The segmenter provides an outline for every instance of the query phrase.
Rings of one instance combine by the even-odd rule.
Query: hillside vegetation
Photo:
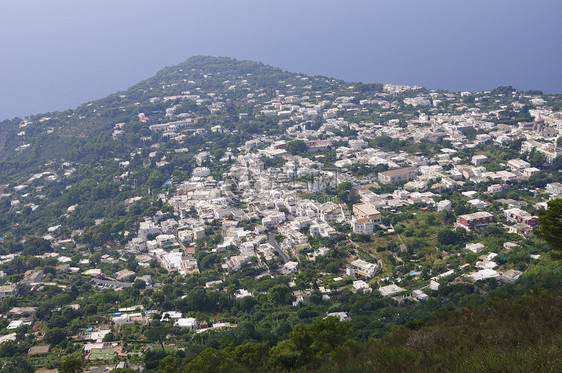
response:
[[[348,338],[350,327],[348,322],[341,322],[333,317],[315,321],[311,326],[297,325],[288,338],[272,348],[266,344],[249,344],[218,350],[211,348],[205,350],[183,368],[182,359],[170,356],[160,362],[159,372],[266,372],[289,371],[332,372],[511,372],[519,371],[532,372],[557,372],[562,364],[562,290],[534,289],[521,297],[499,294],[488,303],[438,313],[428,322],[415,321],[394,329],[385,337],[362,342]]]

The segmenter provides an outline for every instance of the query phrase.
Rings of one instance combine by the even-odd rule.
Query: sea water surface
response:
[[[560,23],[562,0],[475,0],[467,1],[445,0],[196,0],[1,0],[0,8],[0,120],[55,110],[63,110],[126,88],[151,76],[164,66],[176,64],[194,55],[210,55],[256,60],[291,71],[315,75],[323,75],[354,81],[406,84],[456,91],[479,91],[507,84],[522,90],[536,89],[549,93],[562,93],[562,27]]]

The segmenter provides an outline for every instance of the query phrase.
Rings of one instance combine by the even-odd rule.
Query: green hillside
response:
[[[427,322],[411,322],[395,329],[383,338],[360,342],[348,338],[349,326],[334,319],[317,321],[308,327],[298,326],[291,332],[290,338],[271,348],[266,345],[246,345],[222,350],[206,349],[184,367],[180,359],[170,357],[160,362],[159,372],[242,372],[246,371],[267,372],[290,371],[331,372],[446,372],[558,372],[562,362],[562,310],[562,291],[535,289],[519,298],[500,293],[488,303],[438,313]]]

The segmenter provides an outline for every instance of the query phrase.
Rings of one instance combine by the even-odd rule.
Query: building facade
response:
[[[398,182],[404,180],[414,180],[416,176],[416,168],[412,167],[408,167],[406,168],[402,168],[378,173],[378,179],[380,183],[386,184],[390,184]]]
[[[494,217],[491,213],[487,212],[477,212],[475,213],[462,215],[458,217],[457,223],[461,226],[467,229],[475,229],[493,224],[494,222]]]

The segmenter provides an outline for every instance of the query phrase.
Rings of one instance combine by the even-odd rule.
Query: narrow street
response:
[[[268,242],[274,247],[276,251],[280,254],[283,264],[287,263],[289,261],[289,257],[287,253],[281,249],[275,240],[275,233],[273,232],[268,232],[267,234],[268,238]]]

